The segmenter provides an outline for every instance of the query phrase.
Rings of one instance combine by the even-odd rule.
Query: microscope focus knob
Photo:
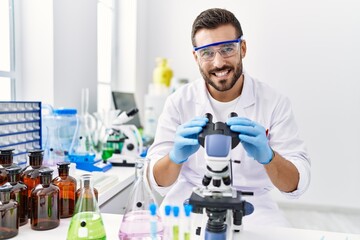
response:
[[[128,146],[126,146],[129,151],[135,150],[133,149],[135,148],[134,144],[130,143],[128,144],[126,145]]]

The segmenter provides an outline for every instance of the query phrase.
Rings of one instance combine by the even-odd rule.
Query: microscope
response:
[[[195,187],[188,202],[193,206],[192,210],[197,219],[196,223],[197,225],[195,230],[192,234],[192,239],[219,240],[233,239],[234,233],[242,231],[242,217],[250,214],[255,210],[252,204],[242,199],[243,195],[253,195],[253,192],[241,192],[232,187],[231,154],[231,150],[236,147],[239,143],[238,133],[232,132],[229,126],[222,122],[212,123],[213,118],[211,114],[207,112],[206,116],[209,121],[198,136],[199,143],[205,150],[206,172],[203,178],[201,187]],[[232,112],[229,117],[234,117],[238,115]],[[201,228],[206,225],[205,231]]]

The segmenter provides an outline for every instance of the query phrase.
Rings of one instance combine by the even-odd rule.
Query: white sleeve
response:
[[[305,144],[299,137],[299,132],[291,107],[290,101],[286,98],[282,97],[278,103],[273,113],[272,120],[272,125],[270,128],[270,145],[275,152],[279,153],[283,157],[294,164],[297,169],[299,173],[299,181],[298,186],[296,190],[292,192],[282,192],[286,197],[291,198],[298,198],[306,191],[309,186],[311,177],[310,168],[311,163],[309,158]]]
[[[176,130],[178,125],[180,124],[178,111],[174,104],[171,96],[166,99],[163,111],[158,120],[156,135],[153,143],[149,149],[147,156],[150,160],[150,168],[148,174],[150,184],[153,189],[163,196],[168,192],[175,183],[168,187],[163,187],[158,185],[154,177],[153,170],[155,163],[165,156],[171,151],[174,141]]]

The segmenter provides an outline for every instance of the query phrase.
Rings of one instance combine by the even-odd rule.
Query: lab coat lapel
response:
[[[198,86],[194,89],[199,89],[198,96],[196,99],[196,107],[195,112],[196,110],[196,116],[206,116],[204,115],[210,111],[208,110],[213,108],[212,107],[209,100],[206,86],[205,82],[202,78],[201,81],[199,81],[197,82]]]
[[[244,117],[248,118],[250,117],[246,110],[251,107],[255,104],[255,98],[254,83],[251,77],[246,73],[244,73],[244,83],[241,95],[238,103],[235,109],[235,111],[238,115],[240,117]]]

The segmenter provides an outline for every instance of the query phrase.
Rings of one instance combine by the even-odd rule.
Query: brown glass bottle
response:
[[[48,168],[44,168],[39,171],[40,173],[40,183],[32,190],[31,195],[31,207],[32,211],[31,218],[31,228],[34,230],[47,230],[55,228],[60,225],[59,205],[60,195],[59,193],[60,191],[58,187],[51,183],[52,175],[53,170]]]
[[[15,149],[0,149],[0,186],[7,182],[7,175],[6,168],[12,166],[13,164],[13,150]]]
[[[72,216],[74,212],[75,206],[75,196],[77,184],[76,179],[71,176],[69,176],[69,167],[70,163],[68,162],[59,162],[61,163],[57,163],[59,176],[53,179],[52,182],[55,185],[60,188],[60,218],[67,218]]]
[[[84,198],[89,198],[93,195],[90,194],[91,189],[90,187],[92,183],[92,175],[90,174],[83,174],[80,179],[80,187],[76,192],[76,202],[79,198],[82,193]],[[97,189],[93,187],[93,189],[95,196],[97,202],[98,200],[98,191]],[[84,189],[84,191],[81,190]]]
[[[17,209],[18,205],[17,202],[12,199],[10,199],[10,193],[12,189],[12,186],[8,185],[2,185],[4,186],[0,186],[0,239],[7,239],[15,236],[18,234],[19,224],[17,216]]]
[[[43,160],[43,150],[35,150],[29,152],[29,166],[26,167],[23,171],[20,177],[20,180],[24,183],[25,183],[28,189],[28,199],[29,199],[28,203],[29,213],[28,211],[29,219],[31,216],[31,212],[32,214],[30,202],[31,194],[32,189],[39,184],[40,184],[40,179],[39,170],[43,168],[42,164]]]
[[[6,169],[8,173],[7,177],[8,181],[5,185],[13,186],[10,194],[10,198],[14,200],[18,203],[18,217],[20,226],[25,225],[28,221],[28,202],[27,187],[24,183],[20,181],[20,174],[21,168],[18,166],[13,166],[15,167],[10,167]]]

